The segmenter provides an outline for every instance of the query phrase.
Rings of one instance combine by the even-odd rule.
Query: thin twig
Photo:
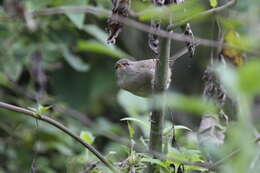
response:
[[[169,58],[170,64],[170,66],[173,66],[176,60],[178,59],[187,53],[189,53],[189,49],[186,47],[182,49]],[[200,43],[196,43],[192,46],[197,47],[199,44],[200,46]]]
[[[66,107],[65,109],[62,105],[62,107],[58,104],[57,103],[54,107],[57,111],[61,113],[65,113],[71,116],[72,118],[77,120],[91,129],[92,129],[93,133],[97,135],[101,135],[126,146],[131,146],[131,144],[127,138],[116,135],[100,129],[95,126],[93,126],[94,123],[90,121],[92,120],[86,119],[86,115],[72,108]],[[150,151],[146,148],[139,145],[135,145],[134,148],[136,151],[144,153],[149,153],[152,155],[154,155],[159,158],[165,160],[169,160],[185,164],[186,165],[197,166],[202,167],[207,169],[211,167],[211,163],[203,162],[190,162],[178,159],[179,158],[172,157],[168,157],[160,153],[154,151]],[[23,95],[30,99],[34,99],[36,94],[34,92],[30,92],[24,88],[16,85],[13,87],[9,88],[16,93],[22,94]],[[54,100],[50,101],[53,102],[53,101]]]
[[[87,143],[78,136],[69,130],[69,129],[59,122],[47,116],[43,115],[39,115],[35,114],[36,113],[32,111],[21,107],[16,106],[2,102],[0,102],[0,107],[13,111],[21,113],[40,120],[45,122],[53,126],[54,126],[67,134],[73,138],[84,146],[90,151],[102,162],[113,172],[116,173],[118,172],[114,167],[106,158],[102,156],[102,154],[98,152],[95,148]]]
[[[192,37],[181,34],[175,32],[171,32],[171,33],[165,30],[153,31],[149,25],[139,22],[138,22],[134,20],[116,15],[112,17],[114,18],[112,19],[117,20],[124,24],[135,28],[145,32],[151,33],[157,35],[161,37],[170,38],[170,39],[185,42],[190,41],[200,42],[200,44],[205,46],[212,47],[220,47],[218,46],[229,47],[239,49],[243,49],[243,51],[249,52],[253,55],[259,55],[260,53],[260,52],[247,50],[243,48],[237,46],[226,44],[221,43],[223,42],[214,41],[197,37],[193,38]],[[76,6],[72,7],[65,7],[47,8],[31,12],[34,17],[40,16],[43,15],[47,15],[62,14],[70,12],[73,13],[88,13],[101,17],[106,17],[111,15],[111,12],[107,10],[90,6]],[[226,4],[220,7],[214,8],[198,14],[196,15],[209,15],[215,12],[218,12],[232,5],[235,1],[236,0],[231,0]],[[136,15],[133,16],[136,17]]]
[[[220,41],[211,40],[198,37],[193,37],[178,33],[174,32],[169,32],[165,30],[162,29],[154,31],[149,25],[130,19],[119,16],[114,16],[115,18],[115,20],[117,20],[124,24],[132,27],[144,32],[146,32],[154,34],[164,38],[168,38],[170,39],[179,41],[184,42],[198,42],[202,45],[208,47],[214,47],[218,48],[219,47],[232,48],[244,51],[256,56],[258,56],[260,55],[260,51],[254,50],[249,50],[246,48],[234,45],[227,44]]]
[[[47,15],[63,14],[68,13],[88,13],[92,14],[96,16],[102,17],[106,17],[111,14],[111,12],[105,9],[98,8],[91,6],[72,6],[68,7],[63,6],[63,7],[45,8],[46,9],[36,10],[32,12],[31,12],[34,17],[38,16]]]
[[[241,148],[238,148],[234,150],[219,160],[214,163],[209,169],[213,170],[218,167],[224,163],[229,159],[241,151]],[[255,137],[257,138],[251,141],[253,143],[258,143],[260,141],[260,137]]]
[[[171,34],[165,30],[153,31],[150,26],[136,21],[134,20],[115,15],[113,20],[117,20],[126,25],[133,27],[142,31],[152,33],[161,37],[169,38],[175,40],[187,42],[195,41],[196,42],[200,42],[201,45],[212,47],[218,47],[220,46],[241,49],[244,51],[249,52],[253,55],[259,55],[260,53],[260,52],[256,51],[250,51],[240,47],[227,44],[222,44],[221,42],[215,41],[210,40],[197,37],[193,38],[189,36],[186,36],[186,35],[173,32]],[[45,15],[64,14],[69,12],[74,13],[88,13],[101,17],[106,17],[110,15],[112,13],[109,11],[104,9],[98,8],[91,6],[75,6],[73,7],[65,7],[47,8],[39,10],[36,10],[31,12],[33,17],[35,17]],[[231,0],[231,1],[224,5],[220,7],[214,8],[207,11],[203,12],[203,15],[208,15],[214,12],[218,12],[228,7],[233,4],[236,0]],[[202,15],[202,13],[201,13],[197,15]]]
[[[241,151],[241,149],[237,149],[233,151],[219,160],[214,163],[210,168],[212,170],[218,167],[226,161]]]
[[[59,14],[63,14],[68,12],[77,13],[88,13],[101,17],[105,17],[110,16],[111,12],[107,10],[88,6],[80,7],[77,6],[73,7],[66,7],[48,8],[40,10],[34,11],[32,12],[33,16],[50,15]],[[155,31],[153,31],[149,25],[139,22],[136,21],[131,19],[116,15],[114,15],[112,19],[117,20],[121,22],[126,25],[133,27],[142,31],[151,33],[157,35],[161,37],[170,38],[174,40],[183,41],[193,41],[193,39],[186,35],[173,32],[168,32],[165,30],[159,30],[159,32]],[[219,46],[219,42],[214,41],[200,38],[196,37],[195,39],[196,43],[197,41],[201,42],[202,45],[215,47]]]
[[[212,14],[217,13],[233,5],[234,3],[235,5],[236,0],[229,0],[228,2],[221,6],[214,8],[208,9],[210,10],[204,11],[202,12],[191,16],[186,18],[178,23],[179,24],[170,25],[169,28],[172,29],[173,29],[182,24],[187,23],[196,18],[199,18],[200,17],[212,15]]]

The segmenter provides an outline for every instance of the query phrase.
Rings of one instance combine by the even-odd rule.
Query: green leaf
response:
[[[135,130],[129,121],[127,121],[128,129],[131,140],[132,139],[134,138]]]
[[[92,130],[98,133],[103,131],[110,132],[116,134],[120,134],[122,131],[121,126],[120,126],[117,124],[115,124],[111,122],[104,118],[101,118],[101,117],[97,119],[96,126],[94,126],[98,129],[96,131],[95,128]]]
[[[37,112],[36,113],[40,115],[42,115],[52,107],[53,106],[43,106],[40,104],[38,104],[37,108]]]
[[[191,1],[186,1],[183,3],[176,5],[176,4],[168,6],[153,6],[147,7],[144,11],[140,12],[139,19],[139,20],[143,21],[147,21],[153,19],[157,19],[161,20],[168,21],[169,16],[171,16],[176,20],[174,21],[179,21],[191,16],[195,15],[200,12],[202,12],[204,8],[202,6],[197,0],[189,0]],[[188,10],[183,10],[185,9],[190,9]]]
[[[180,125],[176,125],[174,126],[175,130],[184,130],[193,131],[191,129],[186,126]]]
[[[229,44],[233,45],[240,44],[241,41],[240,38],[239,34],[234,30],[230,30],[226,33],[225,38],[226,42]]]
[[[145,116],[140,116],[137,118],[131,117],[127,117],[120,120],[123,121],[127,121],[131,122],[130,121],[134,123],[140,127],[140,129],[141,129],[143,133],[143,137],[148,137],[149,135],[150,127],[149,123],[150,124],[148,120],[148,116],[147,118],[148,115],[143,115]]]
[[[107,43],[108,34],[103,30],[98,27],[97,25],[89,24],[90,25],[85,25],[83,26],[83,30],[84,30],[89,34],[96,38],[96,39],[102,43],[103,43],[104,46],[107,47],[112,50],[116,52],[117,52],[118,55],[115,57],[121,57],[119,58],[126,57],[130,57],[129,55],[114,45],[113,44],[109,45]]]
[[[181,161],[194,162],[203,162],[201,152],[199,150],[195,150],[184,148],[180,148],[178,151],[177,149],[171,148],[167,155],[168,157],[179,158],[177,159]],[[205,170],[205,168],[197,166],[190,166],[186,165],[185,168],[185,169],[188,173],[191,170],[201,170],[199,171]],[[182,162],[176,161],[172,161],[168,160],[169,163],[172,163],[176,165],[176,164],[180,164]]]
[[[260,82],[259,78],[260,74],[260,61],[258,60],[253,60],[255,61],[250,61],[244,65],[240,67],[238,71],[239,77],[239,87],[242,92],[252,95],[260,93]]]
[[[8,86],[9,82],[7,78],[4,74],[0,72],[0,85],[7,86]]]
[[[209,0],[210,2],[210,6],[214,8],[218,5],[218,1],[216,0]]]
[[[92,24],[88,24],[90,25],[84,25],[83,30],[84,30],[89,34],[95,37],[96,39],[105,44],[107,44],[107,42],[108,34],[101,29],[96,25]],[[111,45],[111,47],[115,47],[115,45]]]
[[[126,111],[130,116],[136,116],[142,113],[147,113],[149,110],[149,104],[147,99],[140,97],[134,95],[124,90],[120,90],[118,94],[117,99],[119,103]]]
[[[240,93],[237,83],[238,85],[238,76],[235,70],[232,66],[226,65],[217,65],[214,70],[223,85],[230,96],[237,97],[238,93],[239,95]]]
[[[112,56],[113,57],[121,58],[125,57],[125,54],[121,51],[117,49],[115,49],[109,45],[100,43],[94,40],[80,40],[77,45],[77,49],[80,51],[86,51],[98,53]]]
[[[93,134],[88,131],[82,131],[80,134],[80,138],[84,140],[86,142],[91,145],[92,144],[93,144],[95,138],[93,137],[95,136],[91,135]]]
[[[237,19],[231,18],[227,18],[221,17],[219,16],[218,18],[221,23],[222,24],[224,28],[231,29],[239,28],[239,27],[243,26],[243,25],[242,21]]]
[[[63,46],[62,47],[62,53],[64,57],[64,58],[68,63],[72,67],[76,70],[80,72],[85,72],[89,70],[89,65],[85,63],[77,56],[72,54],[67,47]]]
[[[139,124],[143,127],[147,128],[148,130],[150,128],[148,122],[146,122],[142,120],[136,118],[130,117],[125,117],[127,118],[122,118],[121,121],[131,121],[135,122]]]
[[[3,65],[3,68],[4,72],[7,76],[9,78],[14,81],[16,81],[20,75],[22,71],[22,64],[23,66],[22,62],[20,62],[13,57],[7,57]]]
[[[153,98],[156,102],[156,108],[160,108],[163,106],[162,103],[166,103],[167,106],[171,108],[174,108],[179,110],[188,112],[193,113],[199,115],[203,115],[208,113],[212,113],[213,114],[217,111],[217,107],[212,103],[208,101],[207,102],[203,99],[199,97],[190,97],[178,94],[172,93],[170,95],[170,93],[165,96],[157,96]]]
[[[149,158],[142,158],[141,161],[144,162],[148,162],[149,163],[158,165],[167,169],[168,168],[166,164],[160,160],[159,159]]]
[[[163,131],[163,134],[166,135],[169,133],[171,133],[173,130],[172,123],[170,123],[166,122],[165,125],[165,127]],[[185,126],[179,125],[175,125],[174,128],[176,130],[184,130],[193,131],[191,129]]]
[[[80,29],[82,29],[84,23],[85,15],[86,14],[80,14],[82,13],[75,14],[67,12],[65,13],[72,22]],[[66,8],[64,7],[62,8],[66,10]]]
[[[75,5],[81,6],[81,7],[87,4],[88,2],[88,0],[75,0],[77,1],[73,1],[66,3],[70,6],[66,6],[60,7],[66,11],[65,13],[72,22],[80,29],[82,29],[82,28],[84,24],[85,17],[85,13],[72,12],[68,9],[74,6],[75,8]]]
[[[72,150],[67,146],[65,145],[63,145],[59,143],[57,143],[55,147],[59,152],[65,155],[72,156],[73,154]]]
[[[30,11],[37,10],[47,7],[47,5],[50,5],[52,1],[52,0],[37,1],[33,0],[27,0],[25,1],[26,9]]]
[[[35,113],[35,116],[41,116],[42,115],[52,107],[52,105],[48,106],[43,106],[40,104],[39,104],[35,107],[29,107],[27,108]]]

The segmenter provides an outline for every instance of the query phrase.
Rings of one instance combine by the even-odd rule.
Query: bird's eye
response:
[[[129,63],[127,62],[119,62],[121,63],[116,63],[115,65],[115,69],[122,68],[123,68],[129,65]]]
[[[121,65],[117,63],[116,65],[115,63],[115,69],[118,69]]]

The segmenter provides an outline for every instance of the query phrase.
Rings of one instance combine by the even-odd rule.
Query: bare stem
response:
[[[87,143],[78,136],[69,130],[69,129],[59,122],[47,116],[41,115],[36,115],[35,112],[32,111],[21,107],[16,106],[2,102],[0,102],[0,107],[13,111],[21,113],[40,120],[45,122],[59,129],[76,140],[76,141],[80,143],[84,146],[90,151],[102,162],[114,173],[116,173],[118,172],[115,168],[106,158],[102,156],[102,154],[98,152],[95,148]]]
[[[166,89],[167,82],[168,78],[169,69],[169,65],[170,49],[171,39],[162,38],[161,40],[160,59],[157,64],[156,67],[155,73],[154,90],[154,94],[163,94]],[[162,144],[163,142],[162,137],[164,119],[166,110],[164,106],[161,110],[154,110],[152,111],[151,120],[150,139],[149,148],[150,151],[154,151],[158,153],[162,153]],[[150,172],[154,172],[152,170],[156,169],[150,166]],[[154,157],[158,157],[155,154]]]

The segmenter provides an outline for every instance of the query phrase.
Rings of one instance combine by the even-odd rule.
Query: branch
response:
[[[240,151],[240,149],[237,149],[233,151],[214,163],[204,162],[190,162],[178,159],[178,158],[173,157],[169,157],[155,151],[150,151],[146,148],[139,145],[135,145],[134,147],[136,151],[144,153],[149,153],[163,160],[169,160],[177,162],[182,163],[185,165],[196,166],[202,167],[210,170],[214,170],[215,169],[232,157]],[[94,123],[87,119],[85,115],[72,108],[66,108],[60,107],[58,104],[54,107],[58,108],[57,112],[61,112],[63,113],[65,112],[73,118],[77,119],[78,120],[83,124],[87,126],[90,126],[91,129],[93,129],[94,133],[104,136],[110,139],[119,143],[130,147],[132,145],[129,141],[129,139],[110,133],[106,131],[101,130],[96,127],[91,127]],[[17,93],[25,95],[28,98],[32,99],[34,94],[34,93],[30,92],[27,90],[18,86],[14,87],[16,88],[11,87],[10,89]],[[26,114],[35,118],[37,118],[35,116],[30,113],[34,113],[33,112],[26,109],[21,108],[17,107],[22,110],[21,114],[22,113]],[[260,142],[260,136],[257,136],[255,140],[251,142],[256,142],[254,143]],[[0,102],[0,106],[5,108],[7,107],[3,106],[2,106],[3,102]],[[8,109],[14,111],[13,109],[6,108]],[[21,111],[16,111],[15,109],[16,113]],[[185,50],[184,48],[182,51]]]
[[[72,118],[77,120],[83,124],[84,125],[90,127],[95,134],[104,136],[123,145],[129,146],[130,147],[132,146],[128,139],[108,132],[103,130],[101,130],[95,126],[93,126],[94,122],[86,118],[85,114],[82,113],[74,109],[73,108],[60,106],[61,105],[57,104],[53,107],[60,113],[65,113],[72,117]],[[137,151],[143,153],[149,153],[163,160],[169,160],[177,162],[182,163],[185,165],[197,166],[202,167],[208,169],[213,166],[211,165],[213,164],[206,162],[190,162],[182,160],[179,159],[171,156],[171,157],[166,156],[160,153],[154,151],[150,151],[146,148],[139,145],[135,145],[134,148]],[[11,84],[16,87],[11,87],[10,88],[13,92],[21,94],[25,96],[30,99],[34,100],[36,93],[16,85],[17,84],[13,83]],[[50,101],[54,103],[54,100]]]
[[[72,6],[68,7],[61,7],[47,8],[39,10],[34,10],[36,11],[31,12],[34,17],[38,16],[47,15],[61,14],[70,13],[88,13],[92,14],[96,16],[103,17],[108,17],[106,16],[111,15],[111,12],[107,10],[99,8],[98,8],[91,6],[77,6],[71,7]]]
[[[241,149],[237,149],[233,151],[232,152],[225,156],[221,159],[215,162],[210,168],[210,170],[213,170],[218,167],[232,157],[241,151]]]
[[[167,156],[159,152],[155,151],[148,150],[148,149],[139,145],[134,145],[135,152],[136,151],[142,153],[148,153],[152,155],[153,155],[159,159],[164,160],[169,160],[169,161],[182,163],[185,165],[203,167],[201,168],[209,169],[214,166],[212,165],[214,164],[207,162],[191,162],[179,159],[177,157]],[[126,146],[130,147],[132,146],[131,142],[128,141],[130,140],[123,137],[107,132],[103,131],[98,130],[100,129],[95,129],[97,134],[99,134],[106,137],[110,139]]]
[[[102,154],[98,152],[95,148],[87,143],[78,136],[72,132],[66,127],[62,124],[55,120],[50,118],[50,117],[42,115],[36,115],[35,112],[32,111],[21,107],[16,106],[2,102],[0,102],[0,107],[13,111],[21,113],[29,116],[40,120],[45,122],[59,129],[65,133],[73,138],[84,146],[90,151],[102,162],[114,173],[116,173],[118,172],[114,167],[106,158],[102,156]]]
[[[171,29],[173,29],[182,24],[187,23],[196,18],[212,15],[212,14],[217,13],[233,5],[236,1],[237,0],[229,0],[227,3],[221,6],[214,8],[212,8],[206,11],[196,14],[192,16],[188,17],[176,24],[173,24],[168,27]]]
[[[186,42],[186,41],[191,42],[191,41],[200,42],[200,44],[209,47],[217,47],[221,46],[231,48],[241,49],[246,52],[250,52],[252,55],[259,56],[260,52],[256,51],[250,51],[244,48],[243,48],[236,46],[226,44],[222,44],[224,43],[218,41],[214,41],[197,37],[192,38],[192,37],[181,34],[175,32],[171,32],[171,33],[165,30],[153,31],[151,27],[149,25],[139,22],[138,22],[134,20],[116,15],[112,18],[128,26],[130,26],[145,32],[151,33],[157,35],[161,37],[168,38],[179,41]],[[107,10],[90,6],[76,6],[72,7],[67,7],[47,8],[31,12],[34,17],[45,15],[64,14],[69,12],[74,13],[88,13],[101,17],[106,17],[111,15],[111,12]],[[232,5],[235,1],[236,0],[230,0],[229,2],[224,5],[220,7],[214,8],[196,15],[195,16],[202,15],[209,15],[215,12],[218,12]],[[132,13],[131,12],[130,14],[132,14],[134,18],[137,15]],[[195,18],[193,15],[192,18]],[[190,20],[192,19],[188,19],[186,20]]]
[[[189,49],[186,47],[182,49],[169,58],[170,66],[171,67],[174,65],[175,61],[187,53],[189,53]],[[196,47],[201,43],[196,43],[192,46]]]
[[[66,113],[72,117],[73,118],[78,120],[83,124],[90,127],[92,129],[93,129],[94,133],[104,136],[110,139],[119,143],[130,147],[132,145],[129,141],[129,139],[101,130],[93,125],[94,123],[90,120],[86,119],[86,116],[82,113],[77,111],[72,108],[66,108],[59,106],[61,105],[55,104],[57,105],[53,108],[57,108],[57,111],[62,113]],[[139,145],[135,145],[134,147],[136,151],[144,153],[149,153],[155,156],[160,159],[165,160],[169,160],[181,163],[185,164],[183,165],[197,166],[205,168],[209,170],[213,170],[220,166],[221,164],[225,163],[225,161],[229,159],[242,150],[240,149],[233,150],[233,151],[214,163],[204,162],[190,162],[178,159],[178,158],[173,157],[169,157],[155,151],[150,151],[146,148]],[[10,89],[16,93],[22,94],[23,95],[30,99],[34,99],[36,94],[34,92],[30,92],[24,88],[20,87],[15,84],[10,85],[14,85],[16,87],[10,87]],[[20,112],[19,110],[21,109],[21,113],[23,113],[33,117],[36,118],[33,114],[34,114],[32,111],[18,107],[20,109],[15,112]],[[260,142],[260,136],[258,135],[252,142],[256,143]],[[174,57],[185,50],[187,48],[184,48],[173,56],[171,57]],[[5,108],[7,107],[3,106],[2,106],[3,102],[0,102],[0,106]],[[8,108],[6,109],[13,110]]]
[[[234,150],[219,160],[214,163],[211,167],[208,168],[211,170],[213,170],[218,167],[224,163],[232,157],[241,151],[241,148],[238,148]],[[258,143],[260,141],[260,137],[258,136],[259,137],[255,137],[257,138],[251,141],[253,143]]]
[[[241,47],[228,45],[229,44],[222,44],[222,42],[199,38],[199,37],[192,38],[183,34],[176,33],[174,32],[170,33],[164,30],[154,31],[149,27],[151,26],[136,21],[134,20],[115,15],[113,20],[117,20],[124,24],[135,28],[145,32],[152,33],[161,37],[168,38],[175,40],[184,42],[188,41],[189,42],[193,41],[198,42],[202,45],[210,47],[217,47],[221,46],[226,47],[240,49],[242,48]],[[110,15],[112,13],[109,11],[104,9],[98,8],[91,6],[77,6],[73,7],[66,7],[48,8],[37,10],[31,12],[33,17],[35,17],[45,15],[63,14],[71,12],[72,13],[88,13],[101,17],[106,17]],[[204,12],[198,14],[187,19],[185,20],[191,20],[191,18],[195,18],[196,16],[200,16],[209,15],[215,12],[218,12],[232,5],[235,1],[236,0],[230,0],[228,3],[220,7],[214,8]],[[249,52],[253,55],[259,56],[260,52],[256,51],[251,51],[244,49],[241,50],[248,52]],[[136,17],[135,15],[132,16]]]
[[[74,7],[66,7],[48,8],[31,12],[34,17],[43,15],[47,15],[62,14],[70,12],[73,13],[88,13],[101,17],[106,17],[112,14],[111,13],[111,12],[107,10],[93,7],[92,6],[88,6],[80,7],[76,6]],[[172,32],[171,33],[165,30],[153,31],[149,25],[141,23],[131,19],[116,15],[114,15],[112,20],[117,20],[124,24],[135,28],[145,32],[151,33],[157,35],[161,37],[168,38],[175,40],[182,41],[194,41],[193,38],[190,37],[183,34]],[[195,41],[200,41],[202,45],[209,46],[217,47],[220,43],[218,42],[200,38],[196,37]]]
[[[154,31],[149,25],[130,19],[119,16],[114,16],[115,20],[117,20],[124,24],[125,25],[130,26],[141,31],[154,34],[164,38],[168,38],[172,40],[175,40],[183,42],[195,42],[199,43],[204,46],[209,47],[214,47],[218,48],[219,47],[232,48],[240,50],[247,52],[249,52],[253,55],[258,56],[260,55],[260,51],[255,51],[249,50],[243,47],[232,45],[218,41],[211,40],[198,37],[193,37],[178,33],[174,32],[169,32],[165,30],[162,29]]]

